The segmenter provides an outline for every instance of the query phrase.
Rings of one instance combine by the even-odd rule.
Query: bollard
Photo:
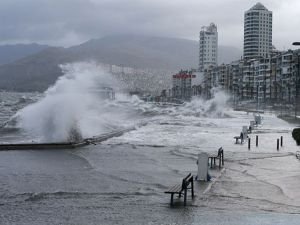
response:
[[[258,147],[258,135],[256,135],[256,147]]]
[[[277,139],[277,151],[279,151],[279,139]]]
[[[200,180],[207,181],[208,167],[209,157],[208,159],[208,154],[204,152],[200,152],[202,153],[198,154],[198,158],[197,163],[198,167],[197,180]]]
[[[250,150],[251,144],[251,138],[248,138],[248,150]]]
[[[281,148],[283,145],[283,136],[281,136]]]

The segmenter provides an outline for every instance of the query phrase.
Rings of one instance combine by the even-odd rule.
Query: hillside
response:
[[[13,62],[17,60],[25,57],[39,52],[49,47],[50,46],[45,45],[41,45],[33,43],[34,44],[26,44],[6,45],[1,45],[0,48],[0,65],[1,65]]]
[[[48,48],[42,51],[11,63],[0,66],[0,89],[20,91],[44,91],[49,85],[53,84],[57,77],[61,75],[59,64],[78,61],[94,60],[98,62],[137,68],[147,68],[169,70],[177,70],[181,69],[197,68],[198,62],[198,42],[190,40],[172,38],[122,35],[120,36],[111,36],[98,39],[94,39],[86,42],[80,45],[67,48]],[[240,57],[240,51],[234,48],[221,46],[219,49],[219,55],[224,57],[218,61],[227,63]]]

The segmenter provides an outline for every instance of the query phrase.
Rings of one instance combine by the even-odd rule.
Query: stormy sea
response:
[[[63,66],[64,75],[44,93],[30,93],[0,92],[0,144],[55,142],[74,141],[128,128],[135,127],[121,136],[111,138],[103,142],[72,149],[26,150],[0,151],[0,225],[19,224],[34,225],[47,224],[51,225],[132,224],[223,224],[227,225],[242,224],[299,224],[300,215],[300,162],[295,156],[295,152],[299,150],[290,133],[295,126],[278,118],[274,112],[266,112],[262,115],[262,123],[256,127],[249,136],[252,142],[249,150],[247,139],[243,144],[235,144],[234,136],[239,136],[243,126],[248,126],[253,119],[253,113],[242,111],[235,111],[227,105],[230,96],[216,89],[212,99],[206,100],[195,98],[181,105],[159,104],[143,101],[136,96],[130,96],[123,92],[122,85],[105,71],[90,63],[77,63]],[[217,167],[208,170],[212,178],[209,182],[195,181],[195,196],[193,200],[188,192],[187,206],[183,206],[183,200],[175,197],[173,206],[170,206],[170,195],[163,193],[172,185],[179,184],[188,173],[197,174],[197,157],[200,152],[215,153],[221,146],[224,150],[225,163],[221,170]],[[97,91],[99,86],[115,88],[115,99],[107,99]],[[282,137],[283,145],[277,150],[277,139]],[[259,141],[258,146],[254,143],[257,135]]]

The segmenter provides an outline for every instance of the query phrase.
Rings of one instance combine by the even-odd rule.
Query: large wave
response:
[[[102,69],[103,68],[95,63],[74,63],[61,66],[64,75],[59,78],[53,86],[49,88],[37,102],[27,106],[16,113],[6,125],[23,130],[37,141],[47,142],[76,141],[109,132],[133,126],[142,121],[159,121],[166,117],[179,117],[183,116],[194,117],[224,117],[224,113],[229,96],[219,89],[213,89],[212,94],[213,98],[209,100],[205,100],[201,98],[195,98],[190,102],[175,106],[145,102],[141,100],[136,96],[129,96],[122,93],[122,85],[113,78],[112,74]],[[112,101],[105,98],[99,94],[99,90],[104,87],[112,87],[116,92],[116,99]]]
[[[61,66],[64,75],[59,78],[56,83],[45,92],[43,97],[39,101],[20,110],[16,115],[19,127],[31,133],[35,136],[39,137],[39,141],[77,141],[82,138],[89,137],[113,130],[128,125],[133,121],[128,121],[128,114],[126,110],[120,110],[115,103],[104,98],[97,91],[104,87],[111,87],[115,89],[120,88],[118,82],[108,73],[95,63],[74,63]],[[128,97],[122,96],[122,100]]]
[[[213,88],[211,91],[212,98],[207,100],[199,96],[195,97],[189,102],[185,102],[184,104],[180,104],[176,106],[171,106],[167,104],[166,105],[160,104],[160,107],[156,107],[146,108],[154,113],[154,111],[158,114],[167,114],[173,116],[184,116],[205,117],[218,118],[227,117],[226,111],[231,110],[228,104],[229,98],[230,100],[230,95],[228,94],[220,88]]]
[[[229,109],[228,102],[230,98],[230,95],[228,94],[220,88],[216,86],[216,88],[211,89],[211,92],[212,98],[207,100],[197,97],[193,98],[191,102],[186,104],[185,108],[183,110],[185,113],[194,115],[200,117],[198,116],[213,117],[223,117],[227,116],[225,112]]]

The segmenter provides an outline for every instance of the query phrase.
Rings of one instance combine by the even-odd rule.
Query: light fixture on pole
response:
[[[299,72],[300,68],[299,57],[299,52],[297,52],[297,75],[295,81],[295,93],[296,91],[295,96],[295,119],[297,116],[297,110],[298,102],[296,101],[298,101],[297,97],[298,99],[299,83],[298,85],[299,81]],[[300,42],[293,42],[292,45],[297,46],[299,46],[300,44]]]

